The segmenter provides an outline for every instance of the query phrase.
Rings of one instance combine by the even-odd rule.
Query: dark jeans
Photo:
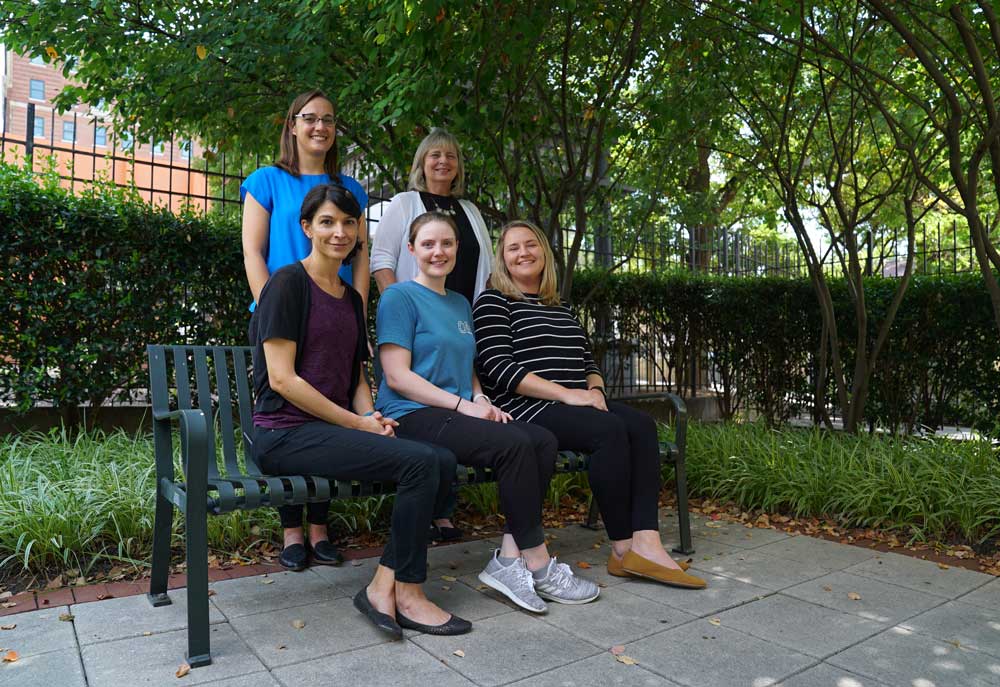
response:
[[[636,530],[658,530],[658,500],[661,482],[658,439],[655,421],[647,414],[621,403],[608,401],[608,413],[591,407],[579,407],[556,403],[546,408],[535,416],[531,422],[551,431],[557,437],[559,449],[585,451],[591,454],[589,465],[589,483],[603,518],[608,535],[613,540],[629,539]]]
[[[542,526],[542,504],[555,468],[557,441],[551,433],[538,426],[521,422],[505,424],[469,417],[447,409],[423,408],[398,418],[397,434],[402,437],[433,443],[448,448],[462,465],[491,468],[495,471],[499,487],[501,509],[507,521],[507,528],[520,548],[525,549],[541,545],[545,541]]]
[[[448,450],[418,442],[349,429],[317,420],[288,430],[255,428],[254,454],[262,470],[267,474],[308,475],[340,480],[393,481],[398,485],[392,513],[390,536],[380,562],[395,571],[396,579],[401,582],[420,583],[426,579],[427,524],[435,510],[441,508],[456,473],[455,456]],[[301,506],[279,507],[283,527],[301,526]],[[308,504],[309,523],[325,523],[329,502]]]

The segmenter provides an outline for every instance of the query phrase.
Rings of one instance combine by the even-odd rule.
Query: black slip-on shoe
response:
[[[452,614],[448,621],[440,625],[433,626],[420,623],[410,620],[397,609],[397,621],[400,627],[421,632],[426,634],[447,636],[464,634],[470,632],[472,628],[472,623]]]
[[[460,540],[465,535],[461,529],[453,527],[442,527],[435,524],[430,525],[430,540],[438,542],[447,542]]]
[[[309,546],[313,563],[321,565],[331,565],[333,566],[340,565],[344,559],[337,547],[327,540],[323,540]]]
[[[388,615],[380,612],[372,605],[367,596],[367,588],[363,587],[355,596],[353,600],[355,608],[369,619],[375,626],[379,630],[389,635],[394,639],[398,640],[403,638],[403,634],[402,629],[395,619]]]
[[[278,559],[279,564],[286,569],[297,572],[305,570],[307,566],[308,562],[307,550],[303,544],[294,544],[282,549]]]

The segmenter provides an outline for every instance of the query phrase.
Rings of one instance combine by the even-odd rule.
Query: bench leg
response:
[[[210,653],[207,545],[207,512],[206,498],[204,494],[199,498],[189,492],[186,513],[186,537],[188,629],[188,641],[187,662],[193,668],[208,665],[212,662]]]
[[[598,531],[602,528],[598,525],[599,513],[598,504],[591,493],[590,499],[590,503],[587,520],[580,525],[583,527],[594,531]]]
[[[673,548],[673,552],[685,555],[690,555],[694,553],[691,539],[690,518],[688,507],[686,471],[682,453],[675,462],[675,472],[677,499],[677,511],[680,539],[680,545]]]
[[[150,586],[147,598],[153,607],[158,607],[172,604],[167,592],[170,552],[170,543],[173,509],[173,505],[162,493],[161,487],[158,483],[155,501],[154,526],[153,536]]]

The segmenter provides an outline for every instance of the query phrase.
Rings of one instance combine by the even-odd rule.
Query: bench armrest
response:
[[[173,411],[153,411],[153,418],[158,430],[169,433],[172,422],[177,421],[181,431],[181,446],[183,466],[189,495],[193,489],[199,489],[204,495],[207,491],[209,442],[208,419],[201,409],[182,409]],[[172,462],[172,457],[163,457]]]

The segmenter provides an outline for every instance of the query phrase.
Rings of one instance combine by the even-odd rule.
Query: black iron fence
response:
[[[241,205],[239,187],[244,178],[263,163],[260,155],[207,150],[195,141],[166,136],[161,140],[137,141],[127,132],[115,132],[104,123],[80,113],[37,115],[32,102],[26,108],[25,136],[23,141],[6,134],[0,137],[0,160],[22,163],[37,172],[54,171],[71,190],[84,189],[98,181],[110,181],[119,186],[132,189],[142,200],[178,211],[186,209],[201,213],[221,213],[238,216]],[[605,266],[631,272],[685,270],[735,276],[806,277],[807,268],[795,239],[751,237],[738,229],[650,225],[638,233],[625,226],[603,231],[600,226],[582,240],[577,266]],[[917,230],[913,271],[925,274],[955,273],[978,270],[967,229],[959,220],[946,223],[925,223]],[[896,228],[863,232],[860,254],[865,275],[902,276],[907,257],[906,238]],[[841,248],[820,237],[827,233],[817,225],[814,243],[828,275],[842,274],[846,262]],[[368,222],[374,232],[381,212],[373,209],[388,198],[369,194]],[[556,241],[557,249],[572,245],[575,231],[569,217]],[[61,135],[57,136],[57,124],[63,125]]]

